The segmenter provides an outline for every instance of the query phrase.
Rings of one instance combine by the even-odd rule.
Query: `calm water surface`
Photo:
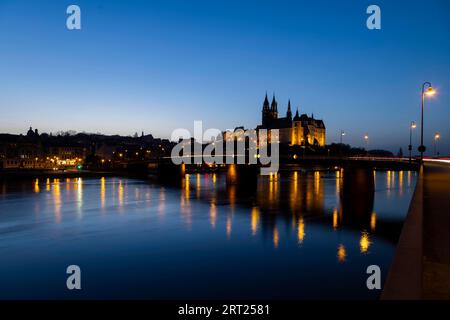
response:
[[[189,175],[180,187],[166,186],[150,181],[122,178],[81,179],[44,179],[16,182],[0,182],[0,298],[154,298],[158,299],[229,298],[378,298],[379,292],[366,290],[366,267],[372,264],[380,265],[385,280],[415,185],[416,172],[375,172],[375,193],[361,196],[353,201],[343,200],[341,172],[296,172],[260,178],[256,190],[226,187],[225,176],[213,174]],[[66,290],[66,267],[72,264],[80,265],[82,272],[82,291]]]

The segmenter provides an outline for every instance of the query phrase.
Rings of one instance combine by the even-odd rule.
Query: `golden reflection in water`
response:
[[[341,172],[342,171],[338,170],[336,172],[336,194],[338,197],[340,193],[341,179]]]
[[[51,179],[47,178],[46,183],[46,191],[50,191],[50,180]]]
[[[69,191],[71,187],[71,183],[70,178],[66,178],[66,190]]]
[[[212,181],[215,188],[217,181],[217,175],[215,172],[212,176]]]
[[[269,201],[270,203],[274,203],[278,201],[278,174],[276,173],[270,173],[269,178]]]
[[[34,191],[35,193],[39,193],[40,192],[39,183],[39,179],[36,179],[34,185]]]
[[[403,193],[403,171],[400,171],[399,174],[399,191],[400,197]]]
[[[298,243],[301,244],[304,242],[305,234],[305,225],[303,217],[299,217],[298,222],[297,231],[297,235]]]
[[[370,219],[370,225],[372,233],[374,230],[375,232],[376,226],[376,213],[374,212],[372,212]]]
[[[190,229],[192,225],[192,219],[190,201],[190,175],[186,174],[183,181],[184,187],[181,193],[181,201],[180,205],[181,209],[181,214],[183,217],[188,227],[188,229]]]
[[[360,248],[360,252],[363,253],[367,253],[371,244],[370,237],[369,239],[369,234],[365,231],[364,230],[361,234],[360,243],[359,241]]]
[[[333,225],[333,229],[335,230],[339,227],[339,223],[338,210],[337,208],[334,208],[333,211],[332,221]]]
[[[373,170],[373,174],[374,184],[374,188],[376,188],[376,170]]]
[[[217,207],[215,201],[212,201],[210,205],[210,222],[213,229],[215,229],[216,225],[217,217]]]
[[[55,221],[56,223],[60,223],[61,219],[61,201],[60,184],[59,179],[54,179],[53,183],[53,187],[52,190],[53,190],[52,194],[54,205]]]
[[[396,181],[396,172],[394,171],[392,171],[391,181],[391,185],[392,189],[395,189]]]
[[[342,244],[341,243],[338,247],[337,254],[337,258],[339,263],[344,263],[346,260],[346,250],[344,245]]]
[[[391,188],[391,171],[387,171],[386,175],[386,179],[387,195],[390,196]]]
[[[259,209],[258,207],[254,207],[252,208],[251,217],[251,229],[253,237],[255,235],[256,235],[260,218],[260,214]]]
[[[408,188],[411,187],[411,171],[408,171],[407,174],[407,184]]]
[[[102,177],[100,181],[100,185],[101,187],[100,192],[101,204],[101,208],[103,209],[105,208],[106,200],[106,188],[105,177]]]
[[[184,201],[185,199],[186,203],[189,203],[190,197],[190,176],[191,175],[187,174],[185,176],[185,182],[184,180],[185,185],[184,192],[185,190],[185,194]]]
[[[119,180],[118,191],[118,197],[119,207],[123,207],[124,203],[124,187],[122,181],[123,180]]]
[[[226,226],[226,234],[228,239],[230,238],[232,230],[232,218],[230,214],[227,219]]]
[[[293,175],[293,178],[291,182],[290,193],[290,207],[293,212],[295,212],[296,207],[297,208],[299,201],[298,182],[298,173],[296,170]],[[295,218],[293,215],[293,226],[295,226]]]
[[[277,227],[275,226],[273,230],[273,240],[274,248],[277,249],[279,245],[279,233]]]
[[[235,185],[228,187],[228,194],[231,211],[232,209],[234,213],[236,198],[236,187]]]
[[[83,183],[82,178],[79,178],[78,177],[76,186],[77,190],[77,197],[78,213],[81,214],[82,214],[81,207],[82,209],[83,203]]]
[[[200,198],[201,186],[201,175],[198,173],[197,172],[196,179],[196,196],[198,200]]]
[[[318,196],[320,192],[320,173],[319,171],[315,171],[314,174],[314,187],[315,195]]]

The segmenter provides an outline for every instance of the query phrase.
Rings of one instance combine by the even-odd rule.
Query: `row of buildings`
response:
[[[156,139],[151,135],[142,135],[138,137],[108,136],[97,134],[88,134],[84,133],[74,134],[64,133],[54,136],[45,133],[41,134],[36,130],[31,129],[24,135],[0,134],[0,169],[65,169],[73,167],[82,166],[86,161],[102,163],[115,163],[161,156],[166,155],[172,144],[167,139]]]

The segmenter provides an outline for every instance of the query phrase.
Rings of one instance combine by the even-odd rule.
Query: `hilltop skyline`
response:
[[[434,132],[441,132],[440,154],[450,154],[450,131],[447,122],[450,117],[450,62],[450,43],[443,41],[450,26],[448,15],[450,5],[445,1],[435,0],[424,5],[418,0],[407,4],[384,1],[377,3],[382,8],[382,30],[370,31],[365,27],[367,3],[341,2],[246,1],[208,2],[164,2],[76,1],[82,11],[83,30],[69,31],[65,28],[66,8],[69,3],[40,2],[38,12],[27,1],[1,1],[0,13],[0,110],[4,116],[0,120],[0,133],[23,133],[30,125],[45,133],[69,130],[127,135],[142,131],[167,139],[175,128],[192,129],[194,120],[202,120],[205,128],[231,129],[238,126],[254,129],[261,121],[260,109],[266,92],[276,95],[281,113],[286,113],[289,98],[293,108],[327,122],[327,143],[339,142],[340,129],[347,133],[343,142],[364,148],[363,135],[367,132],[370,137],[370,149],[407,150],[410,121],[420,122],[420,88],[424,81],[431,81],[439,93],[427,102],[425,130],[425,144],[432,153]],[[419,130],[414,131],[414,147],[418,146]]]

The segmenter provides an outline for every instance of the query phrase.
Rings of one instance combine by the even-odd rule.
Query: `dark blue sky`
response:
[[[80,131],[127,134],[143,131],[168,138],[173,129],[181,127],[192,129],[194,120],[204,120],[204,126],[224,129],[242,125],[251,129],[261,122],[260,111],[265,92],[276,93],[280,111],[284,114],[289,97],[294,108],[325,120],[328,142],[337,141],[341,127],[348,133],[344,141],[363,147],[363,134],[369,132],[371,148],[386,148],[396,152],[401,146],[406,153],[409,122],[420,118],[420,88],[423,81],[431,81],[438,90],[438,95],[426,102],[426,138],[430,151],[434,132],[438,130],[442,134],[441,152],[450,154],[450,10],[450,2],[446,0],[422,1],[365,1],[353,0],[331,1],[193,1],[111,1],[42,1],[0,0],[0,132],[24,133],[29,125],[46,132],[70,129]],[[366,28],[366,7],[371,4],[380,5],[382,12],[382,31],[371,31]],[[69,4],[78,4],[82,11],[82,31],[66,30],[66,9]]]

